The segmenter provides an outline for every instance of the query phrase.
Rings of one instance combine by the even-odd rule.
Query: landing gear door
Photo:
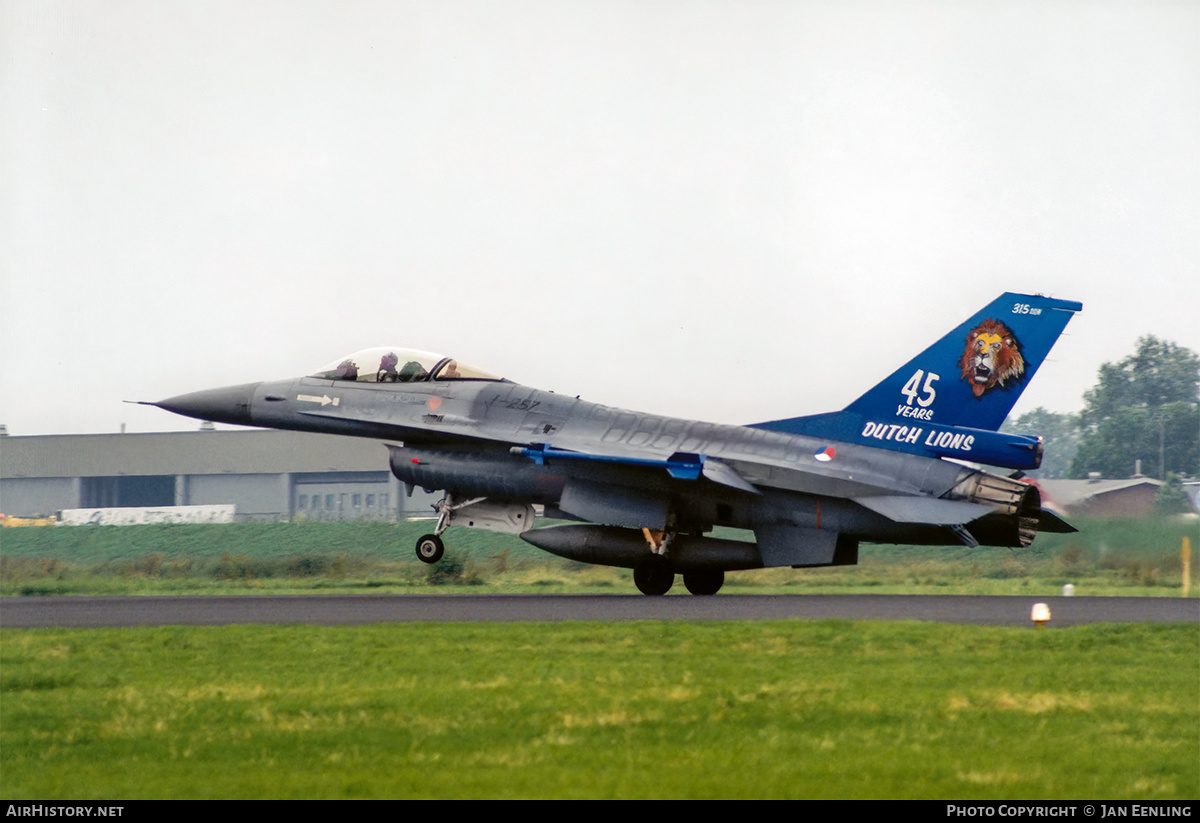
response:
[[[461,507],[450,512],[450,525],[514,534],[519,534],[533,527],[534,511],[532,505],[499,503],[485,500]]]

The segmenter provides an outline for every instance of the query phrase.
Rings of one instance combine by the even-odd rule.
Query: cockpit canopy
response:
[[[339,359],[310,376],[321,379],[349,381],[364,383],[404,383],[457,380],[481,380],[498,381],[502,379],[464,364],[454,359],[431,353],[409,349],[381,347],[363,350]]]

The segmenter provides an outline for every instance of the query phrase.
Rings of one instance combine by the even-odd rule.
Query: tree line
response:
[[[1140,465],[1141,473],[1167,482],[1200,474],[1200,356],[1185,347],[1147,335],[1140,338],[1133,354],[1116,363],[1102,364],[1096,385],[1084,395],[1084,409],[1077,414],[1051,412],[1041,406],[1005,424],[1003,431],[1042,436],[1045,440],[1045,455],[1041,468],[1028,474],[1045,479],[1068,478],[1084,479],[1095,473],[1105,478],[1124,478],[1133,475]]]

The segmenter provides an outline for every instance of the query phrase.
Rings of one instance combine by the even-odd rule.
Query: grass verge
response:
[[[447,533],[447,558],[432,568],[417,561],[411,549],[418,536],[432,528],[430,523],[299,523],[184,526],[0,528],[0,595],[362,592],[407,592],[430,586],[485,588],[499,592],[591,592],[633,589],[630,572],[564,561],[533,548],[516,537],[460,528]],[[1081,521],[1078,535],[1043,534],[1027,549],[863,545],[858,566],[804,570],[776,569],[728,574],[726,591],[848,593],[1058,594],[1067,582],[1081,595],[1177,595],[1183,580],[1179,549],[1184,535],[1200,551],[1200,530],[1195,519],[1154,518]],[[1193,565],[1193,591],[1199,596],[1200,557]],[[753,539],[748,533],[733,533],[732,538]]]
[[[406,624],[335,628],[298,626],[1,631],[0,641],[0,796],[6,799],[269,798],[1085,798],[1187,799],[1200,796],[1200,626],[1098,625],[1049,630],[836,621],[757,623]]]

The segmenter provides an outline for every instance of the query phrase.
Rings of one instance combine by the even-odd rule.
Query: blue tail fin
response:
[[[925,443],[937,444],[940,433],[953,429],[969,429],[980,434],[997,431],[1075,312],[1082,310],[1082,303],[1040,296],[1006,293],[996,299],[850,404],[842,412],[761,423],[757,427],[875,445],[903,451],[945,454],[943,447],[924,448]],[[992,442],[992,438],[976,438],[976,442]]]
[[[1082,309],[1082,303],[1006,292],[845,408],[865,416],[921,419],[947,426],[960,426],[997,431],[1074,313]]]

